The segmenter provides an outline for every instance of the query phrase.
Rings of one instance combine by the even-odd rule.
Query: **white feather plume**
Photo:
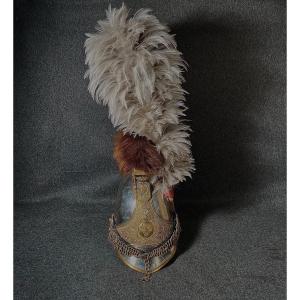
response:
[[[173,35],[169,34],[169,28],[161,24],[155,16],[151,15],[149,9],[140,9],[131,18],[124,3],[119,9],[107,9],[107,19],[98,21],[97,32],[89,35],[85,42],[86,62],[88,69],[85,76],[89,78],[88,89],[95,101],[108,106],[110,118],[114,126],[127,133],[144,136],[151,140],[165,159],[164,165],[157,176],[163,177],[163,188],[166,189],[184,180],[187,176],[191,177],[191,173],[194,169],[194,161],[190,148],[191,144],[189,138],[190,127],[184,124],[182,118],[185,114],[185,92],[181,86],[184,79],[182,75],[185,68],[185,64],[177,47]]]

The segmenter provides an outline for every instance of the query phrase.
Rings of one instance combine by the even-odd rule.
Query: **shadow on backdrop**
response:
[[[231,26],[226,18],[226,23],[219,19],[213,22],[201,22],[194,20],[187,23],[171,26],[172,32],[176,33],[176,38],[178,46],[189,66],[184,87],[189,93],[187,97],[188,112],[187,117],[193,130],[192,137],[192,149],[196,162],[196,170],[192,179],[178,186],[176,193],[176,208],[179,214],[183,229],[178,251],[179,255],[185,251],[193,244],[193,240],[200,234],[201,224],[206,215],[217,209],[237,209],[241,206],[252,205],[244,197],[245,193],[257,190],[262,182],[268,178],[267,174],[268,170],[261,164],[257,164],[255,154],[251,146],[255,141],[258,129],[252,117],[256,110],[260,107],[265,84],[269,77],[266,70],[254,59],[252,54],[259,49],[260,43],[255,32],[247,25],[236,20]]]

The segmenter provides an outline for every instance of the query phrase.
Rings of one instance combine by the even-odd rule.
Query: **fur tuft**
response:
[[[180,53],[176,48],[176,42],[166,26],[161,24],[155,16],[151,15],[149,9],[142,9],[136,12],[133,16],[129,17],[127,9],[124,4],[120,9],[107,9],[107,19],[99,21],[96,33],[90,34],[85,42],[86,62],[88,69],[85,76],[90,79],[88,88],[93,98],[98,102],[108,106],[110,118],[114,126],[126,133],[135,136],[143,136],[152,141],[164,158],[164,162],[155,176],[162,177],[165,189],[182,181],[194,171],[194,160],[191,153],[189,137],[190,127],[182,123],[182,118],[185,114],[185,92],[181,86],[184,79],[182,75],[185,65]]]
[[[118,132],[115,138],[114,157],[118,164],[120,170],[122,174],[129,174],[134,169],[144,170],[143,171],[149,174],[157,174],[157,173],[163,165],[164,160],[161,154],[157,150],[154,144],[145,137],[138,136],[134,137],[128,134],[123,134],[122,132]]]

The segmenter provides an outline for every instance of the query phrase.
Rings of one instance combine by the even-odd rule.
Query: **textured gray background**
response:
[[[15,299],[265,299],[285,299],[286,260],[285,247],[286,206],[285,87],[286,8],[284,1],[269,0],[149,1],[127,0],[127,5],[135,10],[141,7],[150,7],[162,22],[168,23],[177,36],[178,46],[190,66],[185,87],[189,91],[188,102],[189,107],[188,116],[191,120],[193,149],[197,164],[197,171],[192,180],[177,187],[176,205],[183,227],[177,258],[171,265],[155,275],[149,283],[139,282],[140,276],[124,267],[115,257],[107,239],[107,219],[113,210],[112,201],[119,178],[112,156],[112,137],[114,130],[107,116],[107,110],[93,102],[87,91],[87,82],[82,79],[85,71],[83,45],[85,38],[84,33],[93,31],[97,20],[104,17],[108,1],[76,0],[72,1],[60,0],[17,0],[15,4],[15,242]],[[119,6],[122,1],[112,1],[112,6]]]

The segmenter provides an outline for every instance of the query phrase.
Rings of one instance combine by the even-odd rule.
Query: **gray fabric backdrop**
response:
[[[138,280],[140,276],[123,266],[115,257],[107,239],[107,219],[113,210],[112,201],[120,178],[112,156],[112,138],[114,130],[107,116],[107,110],[93,102],[87,91],[87,83],[83,78],[85,70],[83,45],[86,32],[93,32],[97,20],[104,17],[109,1],[75,0],[15,0],[15,132],[15,224],[14,265],[15,299],[266,299],[285,299],[286,277],[286,174],[285,90],[286,50],[286,9],[284,0],[228,0],[146,1],[128,0],[126,4],[135,10],[141,7],[150,7],[162,22],[168,23],[177,37],[178,46],[190,66],[184,87],[188,90],[188,116],[191,120],[193,151],[198,167],[192,181],[178,186],[176,193],[176,205],[183,227],[177,258],[172,264],[154,276],[151,282],[145,284]],[[121,1],[111,1],[113,7],[120,6]]]

